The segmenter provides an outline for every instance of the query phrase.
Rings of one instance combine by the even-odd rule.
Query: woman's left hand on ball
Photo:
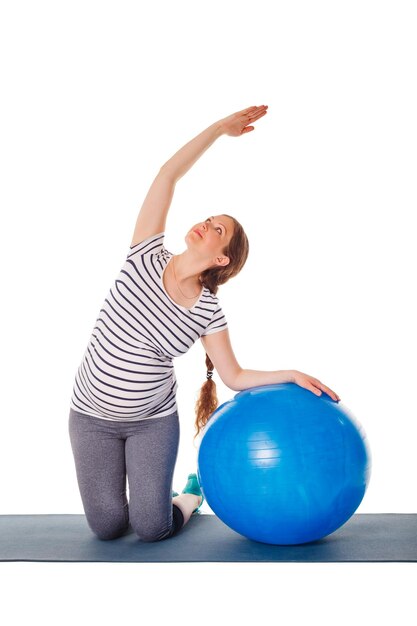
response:
[[[292,377],[291,381],[304,388],[312,392],[316,395],[320,396],[323,391],[329,395],[332,399],[336,401],[340,401],[340,397],[332,390],[317,379],[307,374],[301,372],[297,370],[291,370]]]

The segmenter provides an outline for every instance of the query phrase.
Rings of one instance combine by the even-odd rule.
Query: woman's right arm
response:
[[[215,122],[186,144],[167,161],[161,168],[170,174],[175,182],[183,176],[206,150],[222,135],[239,136],[254,130],[254,126],[249,126],[266,114],[268,106],[264,105],[261,106],[252,106],[232,114]]]
[[[172,177],[161,169],[151,185],[140,210],[136,223],[132,239],[131,246],[135,245],[154,235],[165,231],[167,215],[173,198],[175,187],[175,183]]]
[[[139,213],[134,230],[131,247],[153,235],[164,232],[169,209],[173,198],[177,181],[182,177],[213,142],[224,133],[221,126],[218,122],[207,128],[179,150],[162,166],[150,187]]]
[[[177,151],[160,169],[151,186],[140,210],[137,220],[132,240],[132,246],[155,234],[165,231],[166,219],[172,200],[176,183],[192,166],[214,141],[222,135],[239,136],[254,130],[254,126],[248,126],[267,113],[267,106],[263,105],[259,107],[254,106],[232,114],[218,121],[211,125]]]
[[[214,141],[223,134],[222,126],[218,122],[209,127],[184,146],[170,159],[161,167],[149,190],[138,215],[131,243],[131,247],[151,236],[165,231],[167,217],[174,193],[176,183],[190,168],[193,164]]]

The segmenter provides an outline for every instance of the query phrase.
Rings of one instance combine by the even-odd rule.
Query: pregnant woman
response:
[[[198,434],[218,405],[212,374],[215,367],[225,385],[236,391],[256,386],[287,382],[293,382],[319,395],[324,391],[336,401],[340,398],[317,379],[296,370],[263,371],[242,369],[236,359],[230,341],[227,323],[216,294],[219,286],[238,274],[246,262],[249,248],[247,237],[240,223],[228,214],[215,215],[193,225],[185,237],[187,249],[176,256],[164,247],[165,224],[176,184],[212,143],[222,135],[237,137],[254,130],[252,124],[267,114],[267,105],[249,107],[214,123],[180,149],[161,168],[150,188],[139,213],[126,259],[101,308],[83,357],[76,373],[70,405],[69,432],[80,493],[88,525],[97,537],[104,540],[117,538],[125,533],[130,525],[142,541],[159,541],[175,535],[200,508],[203,498],[195,473],[189,475],[182,494],[172,493],[172,484],[179,443],[179,418],[176,401],[177,383],[172,359],[183,355],[200,337],[206,354],[207,377],[196,406],[196,430]],[[129,502],[126,495],[126,478],[129,482]]]

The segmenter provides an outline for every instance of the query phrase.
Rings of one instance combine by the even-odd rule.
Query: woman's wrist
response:
[[[224,135],[225,133],[224,121],[225,120],[221,119],[216,122],[215,122],[214,126],[216,126],[219,136]]]

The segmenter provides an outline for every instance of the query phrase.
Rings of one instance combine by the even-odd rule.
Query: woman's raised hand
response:
[[[254,130],[254,126],[250,125],[266,114],[267,112],[268,105],[263,105],[261,106],[253,106],[233,114],[221,120],[220,121],[224,134],[235,137],[240,136],[246,133]]]

